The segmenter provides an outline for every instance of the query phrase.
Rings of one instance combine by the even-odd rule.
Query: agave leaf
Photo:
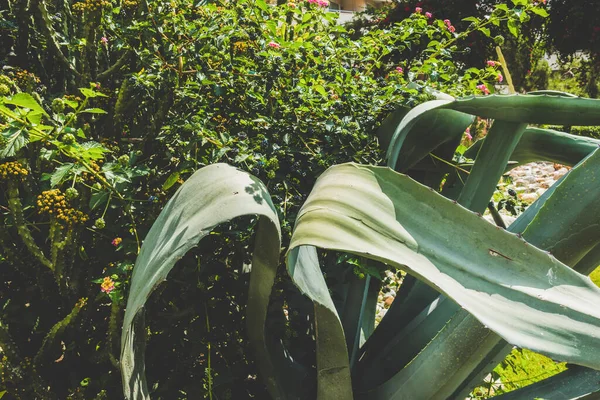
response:
[[[499,121],[495,121],[487,137],[487,142],[483,144],[475,159],[475,163],[472,168],[467,180],[457,200],[460,204],[473,211],[483,213],[485,210],[500,178],[514,149],[517,145],[526,127],[524,123]]]
[[[591,155],[581,162],[580,166],[569,172],[569,179],[565,179],[560,186],[544,203],[535,217],[523,233],[533,243],[537,246],[552,252],[556,257],[566,264],[575,265],[589,252],[600,243],[600,149],[596,149]],[[563,240],[556,242],[555,237],[563,236]]]
[[[600,140],[573,135],[549,129],[527,128],[519,142],[509,159],[516,162],[509,165],[507,169],[511,169],[517,166],[533,162],[547,161],[572,166],[576,164],[586,156],[600,146]],[[465,157],[474,159],[485,140],[485,138],[473,144],[465,153]]]
[[[595,99],[549,95],[516,94],[508,95],[472,96],[458,99],[454,102],[443,107],[485,118],[496,119],[511,122],[516,122],[536,124],[567,125],[600,125],[600,101]]]
[[[343,328],[339,317],[320,269],[316,248],[312,246],[299,246],[288,251],[287,258],[287,270],[295,285],[308,297],[313,301],[315,309],[315,317],[317,370],[317,400],[338,399],[353,399],[348,353]]]
[[[579,272],[585,275],[591,274],[594,270],[600,266],[600,244],[591,249],[575,266],[574,269]]]
[[[445,105],[453,103],[453,100],[432,100],[419,105],[410,110],[401,120],[397,127],[395,129],[389,142],[386,158],[388,159],[388,166],[395,167],[400,155],[400,151],[407,136],[412,129],[427,113],[435,110]]]
[[[491,397],[494,399],[503,400],[535,399],[554,400],[596,399],[600,398],[600,371],[594,370],[579,366],[573,365],[561,373],[549,378],[520,389],[498,396]]]
[[[420,114],[417,123],[409,129],[405,129],[406,133],[402,132],[399,135],[405,135],[400,149],[397,156],[397,162],[393,167],[398,171],[403,172],[413,167],[415,164],[441,145],[450,141],[456,142],[462,136],[466,129],[473,121],[474,117],[470,115],[450,110],[440,109],[436,109]],[[394,143],[398,145],[399,141]],[[393,166],[390,162],[389,166]]]
[[[250,342],[255,351],[260,372],[273,398],[286,398],[286,391],[278,378],[282,372],[274,367],[266,343],[264,328],[268,301],[279,260],[281,237],[276,211],[264,185],[254,177],[225,164],[215,164],[199,170],[182,185],[160,214],[144,241],[141,251],[134,267],[124,320],[121,345],[121,365],[125,397],[129,399],[150,399],[144,373],[144,339],[143,306],[152,292],[166,277],[177,261],[182,257],[217,225],[242,215],[259,215],[260,219],[253,259],[249,293],[247,327]]]
[[[600,125],[600,100],[575,97],[567,97],[563,95],[530,94],[526,95],[507,95],[473,96],[452,100],[434,100],[420,104],[408,112],[397,127],[392,136],[387,152],[388,166],[395,167],[403,154],[410,153],[411,149],[404,148],[404,142],[410,137],[414,138],[419,137],[411,132],[419,121],[423,120],[425,116],[430,117],[442,109],[455,111],[454,117],[458,122],[458,116],[456,112],[515,123],[527,123],[569,125]],[[444,122],[455,124],[449,114],[444,117]],[[417,162],[418,158],[410,161]]]
[[[349,284],[347,298],[344,304],[344,308],[340,316],[344,330],[351,366],[356,358],[360,343],[365,307],[371,281],[370,274],[362,278],[357,277],[353,272]]]
[[[409,314],[404,311],[420,311],[424,308],[416,308],[417,304],[408,307],[395,308],[392,313],[394,320],[390,325],[383,323],[383,332],[393,326],[395,330],[384,335],[392,335],[396,338],[391,344],[379,338],[377,344],[370,344],[371,350],[362,360],[362,366],[357,369],[365,372],[356,372],[365,379],[365,385],[370,379],[380,381],[384,377],[388,377],[392,375],[405,365],[420,351],[421,347],[417,348],[412,351],[394,351],[394,343],[400,343],[410,333],[419,337],[418,343],[425,345],[435,336],[441,327],[440,324],[448,320],[457,309],[452,310],[452,305],[443,307],[444,313],[438,308],[436,313],[428,312],[429,317],[425,323],[416,322],[410,324],[411,330],[406,331]],[[503,172],[509,157],[518,142],[525,128],[525,124],[511,122],[495,121],[487,137],[487,141],[481,148],[477,156],[475,164],[458,199],[459,203],[473,211],[482,213],[487,205]],[[438,294],[431,288],[421,284],[413,287],[405,295],[422,299],[435,299]],[[380,370],[383,364],[386,368],[386,373]]]
[[[439,296],[438,292],[412,276],[406,275],[391,306],[373,333],[359,351],[359,362],[356,366],[353,375],[367,378],[365,374],[370,374],[371,369],[377,368],[383,358],[390,352],[385,350],[393,343],[399,343],[394,338],[400,333],[405,331],[406,327]],[[418,337],[426,338],[422,332]],[[398,360],[397,364],[402,365],[402,361]],[[430,308],[436,309],[437,304]],[[425,340],[430,340],[432,336]]]
[[[589,279],[577,273],[546,253],[528,244],[518,237],[493,226],[473,213],[455,204],[409,178],[385,168],[346,164],[331,168],[322,175],[299,214],[289,251],[315,245],[323,248],[347,252],[384,262],[394,267],[403,268],[450,297],[492,330],[515,344],[555,358],[600,369],[599,347],[595,344],[600,334],[600,312],[594,305],[600,298],[600,292]],[[338,320],[336,329],[342,331]],[[547,276],[551,270],[552,280]]]
[[[574,98],[578,97],[580,97],[573,94],[567,92],[552,90],[539,90],[535,91],[531,91],[526,94],[533,95],[548,95],[561,96]]]
[[[401,106],[387,116],[383,121],[378,129],[376,134],[378,138],[380,147],[387,150],[390,144],[392,138],[397,127],[406,115],[410,110],[410,108]]]
[[[596,150],[554,185],[509,227],[509,231],[519,233],[523,231],[523,237],[532,244],[543,249],[554,248],[559,259],[566,261],[571,265],[585,253],[590,251],[590,240],[600,237],[596,228],[600,223],[600,187],[596,185],[589,186],[589,180],[596,181],[600,175],[600,151]],[[497,336],[489,336],[489,340],[476,347],[473,341],[478,338],[473,334],[481,328],[481,324],[473,317],[460,310],[453,318],[461,318],[462,324],[454,328],[463,332],[454,332],[456,339],[451,347],[457,354],[457,358],[468,353],[471,364],[460,362],[460,368],[449,366],[448,371],[455,375],[445,378],[448,382],[441,397],[463,398],[469,393],[471,388],[478,384],[489,371],[510,352],[512,346],[506,344]],[[440,364],[435,351],[442,341],[443,336],[437,336],[429,346],[419,356],[423,365],[428,359],[429,367],[440,371]],[[579,234],[569,230],[572,225],[590,233],[590,238],[578,241],[570,240],[571,236]],[[561,200],[570,196],[569,212],[565,212]],[[564,230],[553,229],[549,234],[546,228],[548,224],[556,224]],[[450,396],[452,385],[457,385],[462,378],[463,382],[455,387],[456,392]],[[438,320],[438,328],[442,329],[444,321]],[[389,349],[382,349],[381,354],[390,353]],[[402,371],[399,375],[408,376],[408,371]],[[443,382],[442,378],[438,377],[434,382]],[[401,366],[402,359],[395,359]],[[423,367],[424,372],[430,370]],[[538,220],[537,224],[531,223]]]

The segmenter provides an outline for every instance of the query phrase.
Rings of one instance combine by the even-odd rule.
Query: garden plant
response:
[[[589,368],[594,346],[576,356],[573,343],[560,347],[555,340],[540,341],[536,315],[549,301],[520,302],[533,316],[517,334],[503,331],[495,313],[472,309],[481,297],[461,296],[457,286],[472,284],[475,274],[487,276],[477,294],[498,288],[495,271],[506,270],[504,254],[524,269],[523,257],[532,257],[530,281],[540,283],[542,268],[555,268],[556,284],[574,284],[576,292],[553,296],[561,315],[590,323],[597,317],[576,294],[595,301],[596,293],[582,277],[565,269],[565,264],[588,274],[598,249],[591,250],[594,231],[574,245],[578,255],[542,255],[534,246],[547,250],[573,236],[567,227],[587,233],[597,219],[593,184],[596,141],[538,128],[521,129],[521,124],[596,125],[597,102],[556,96],[486,97],[506,74],[498,61],[483,59],[475,66],[457,60],[467,36],[479,31],[497,45],[503,40],[493,30],[510,25],[517,34],[524,15],[545,14],[543,5],[520,0],[498,7],[490,18],[471,18],[464,30],[422,8],[392,26],[343,27],[319,2],[298,1],[272,7],[261,1],[214,2],[102,1],[79,2],[0,0],[0,259],[3,280],[0,292],[0,395],[5,399],[102,399],[129,398],[295,398],[409,395],[413,389],[394,379],[437,383],[418,386],[426,397],[468,393],[505,356],[508,342]],[[577,166],[550,197],[527,210],[510,231],[523,232],[525,255],[511,256],[518,239],[485,223],[460,206],[443,199],[436,191],[477,213],[505,168],[539,158]],[[325,223],[326,217],[311,218],[328,180],[339,183],[346,202],[368,201],[359,187],[369,188],[382,208],[362,207],[382,214],[363,216],[410,236],[372,237],[360,230],[345,245],[312,239],[309,225]],[[438,235],[462,237],[457,254],[472,254],[483,231],[495,243],[491,253],[479,254],[462,281],[456,275],[464,266],[444,261],[444,283],[422,269],[440,251],[422,229],[400,220],[400,210],[421,216],[420,207],[433,207],[456,222],[439,226]],[[374,331],[374,307],[384,270],[401,268],[426,282],[407,276],[393,308]],[[439,374],[420,378],[405,367],[440,361],[418,350],[451,345],[436,333],[442,331],[465,340],[454,351],[478,355],[468,362],[447,359],[449,365],[419,369]],[[457,144],[475,115],[496,120],[488,137],[466,152]],[[570,366],[554,380],[594,382],[594,370]],[[558,229],[551,238],[541,238],[542,226],[525,232],[525,226],[547,220],[536,212],[550,212]],[[597,331],[576,331],[553,319],[554,336],[572,334],[583,343]],[[374,250],[391,240],[406,243],[397,247],[417,265]],[[446,326],[462,317],[482,344]],[[494,144],[498,155],[479,158],[493,141],[505,136],[513,142]],[[180,237],[162,229],[190,223]],[[517,296],[518,289],[503,288],[499,297]],[[431,189],[381,166],[386,164]],[[344,239],[332,230],[323,240]],[[558,193],[574,196],[565,206]],[[405,353],[382,361],[391,350]],[[402,190],[409,208],[400,207]],[[159,252],[168,262],[160,263],[153,252]],[[491,134],[502,127],[511,135]],[[421,224],[431,232],[432,220]],[[333,228],[313,228],[324,233]]]

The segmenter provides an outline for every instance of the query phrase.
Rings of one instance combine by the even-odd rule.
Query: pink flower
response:
[[[321,7],[325,7],[324,8],[329,6],[329,5],[328,1],[322,0],[317,0],[317,5]]]
[[[268,43],[268,46],[272,48],[277,48],[275,49],[282,47],[277,43],[272,41]]]
[[[448,19],[446,19],[443,21],[446,26],[449,27],[451,26],[451,21]]]
[[[107,40],[109,39],[103,36],[100,40],[101,40],[102,44],[107,45],[109,40]]]
[[[484,84],[481,84],[476,86],[476,88],[480,90],[485,94],[490,94],[490,92],[486,85]]]
[[[403,68],[399,66],[395,68],[398,73],[402,74],[403,72]]]
[[[452,25],[451,24],[448,28],[450,32],[454,33],[455,31],[455,27]]]
[[[425,15],[428,19],[431,18],[432,18],[432,13],[428,12],[426,12]]]
[[[503,77],[501,73],[499,73],[497,77],[498,82],[501,82],[499,83],[503,82]]]
[[[114,238],[111,243],[114,247],[118,247],[121,243],[122,242],[122,238],[118,237],[116,238]]]
[[[416,7],[415,9],[415,13],[421,14],[420,13],[422,12],[422,8],[420,7]]]
[[[496,62],[491,60],[489,60],[485,63],[487,63],[487,66],[493,67],[496,66]]]
[[[108,294],[112,292],[115,288],[115,283],[110,277],[105,277],[103,280],[102,284],[101,282],[101,291],[106,293]]]
[[[468,127],[465,132],[465,136],[470,142],[473,138],[472,135],[470,133],[470,127]]]

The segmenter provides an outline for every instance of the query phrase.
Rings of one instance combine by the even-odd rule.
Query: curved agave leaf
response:
[[[473,116],[451,110],[439,109],[426,111],[418,116],[418,120],[414,126],[404,129],[404,132],[400,132],[404,139],[402,140],[401,147],[396,156],[390,160],[389,166],[392,166],[394,158],[398,159],[393,168],[402,172],[408,170],[434,150],[444,143],[460,138],[467,128],[474,120]],[[397,140],[394,144],[397,149],[400,144]]]
[[[387,116],[383,121],[378,129],[376,134],[379,141],[379,144],[382,149],[386,150],[388,149],[397,126],[398,126],[406,115],[410,110],[410,108],[401,106]]]
[[[523,123],[499,120],[494,122],[487,137],[487,142],[483,144],[477,155],[476,159],[465,184],[457,200],[460,204],[469,209],[483,214],[496,188],[496,186],[509,160],[511,154],[518,143],[526,127]]]
[[[523,232],[523,237],[530,243],[544,250],[553,248],[558,258],[572,266],[584,253],[590,255],[590,241],[600,240],[600,233],[596,227],[600,225],[600,185],[589,185],[590,180],[594,182],[600,178],[600,151],[596,150],[554,185],[509,227],[509,231],[516,233]],[[470,336],[482,326],[477,320],[463,311],[457,311],[462,314],[463,322],[457,329],[463,332],[457,332],[453,347],[459,357],[467,352],[473,363],[451,368],[452,377],[447,379],[444,397],[448,397],[452,391],[452,385],[457,385],[451,398],[463,398],[467,396],[471,388],[478,384],[489,371],[510,352],[512,347],[496,336],[478,346],[474,344],[477,337]],[[429,362],[429,367],[439,368],[439,361],[432,346],[433,350],[426,348],[418,357],[423,359],[422,364]],[[579,234],[570,229],[571,226],[591,233],[589,238],[578,241],[570,240],[571,236]],[[562,201],[565,197],[570,198],[569,211],[566,213]],[[436,337],[431,344],[441,346],[441,337]],[[548,231],[547,226],[557,224],[562,230],[552,229]],[[439,321],[438,330],[443,327],[443,321]],[[438,377],[436,382],[444,381]],[[406,375],[406,370],[399,374]],[[600,263],[600,257],[595,260]],[[460,379],[465,380],[460,384]],[[399,359],[394,362],[403,361]]]
[[[380,342],[370,345],[371,350],[362,360],[362,366],[357,367],[357,374],[363,376],[365,384],[376,382],[381,383],[383,379],[388,378],[393,375],[409,362],[420,351],[421,347],[404,350],[394,349],[394,343],[399,343],[408,335],[419,336],[418,342],[424,346],[437,334],[442,324],[449,320],[456,311],[452,304],[445,307],[437,307],[435,313],[431,309],[423,311],[430,317],[416,320],[407,325],[409,313],[424,310],[411,304],[407,307],[395,308],[391,313],[396,318],[392,324],[382,324],[385,330],[392,326],[399,328],[388,334],[394,335],[395,339],[392,344],[383,346],[385,342]],[[472,211],[481,213],[485,210],[508,161],[510,155],[520,139],[525,129],[525,124],[512,122],[495,121],[488,135],[487,140],[477,155],[476,161],[458,198],[459,203]],[[439,294],[429,287],[419,284],[409,290],[406,296],[434,300]],[[386,371],[381,371],[382,364],[386,364]],[[364,373],[358,372],[364,369]],[[406,279],[409,283],[411,278]]]
[[[515,236],[494,227],[474,214],[404,176],[384,168],[347,164],[331,168],[322,175],[299,214],[290,249],[290,255],[312,245],[357,254],[405,269],[452,298],[491,329],[515,344],[556,358],[600,369],[599,349],[594,343],[600,336],[599,320],[600,312],[593,304],[600,299],[600,291],[589,281],[552,257]],[[410,398],[411,391],[395,388],[394,393],[376,391],[365,395],[400,397],[399,390]],[[552,270],[552,284],[546,274]],[[339,320],[334,325],[341,331]],[[440,226],[436,231],[431,226]]]
[[[387,149],[388,166],[395,167],[400,156],[400,151],[409,133],[412,129],[428,112],[432,112],[441,107],[455,102],[452,100],[432,100],[419,105],[410,110],[402,119],[395,129],[389,142],[389,146]]]
[[[586,156],[600,146],[600,140],[573,135],[554,130],[535,128],[527,128],[517,146],[510,156],[510,161],[517,161],[507,166],[508,170],[520,165],[532,162],[548,161],[562,164],[572,166],[576,164]],[[473,144],[464,154],[468,158],[475,158],[485,140],[485,138]]]
[[[336,399],[353,399],[348,353],[343,328],[326,283],[321,272],[316,248],[312,246],[300,246],[295,248],[290,248],[287,255],[287,267],[288,273],[300,291],[313,301],[315,309],[315,317],[317,372],[317,399],[321,400]]]
[[[264,185],[254,177],[225,164],[215,164],[201,169],[186,181],[164,208],[145,239],[134,268],[123,326],[121,346],[121,365],[125,397],[129,399],[149,399],[144,370],[144,341],[143,306],[153,290],[164,280],[177,261],[182,257],[217,225],[242,215],[259,215],[260,219],[253,259],[248,304],[247,328],[250,341],[256,352],[258,366],[271,394],[276,398],[286,398],[286,390],[277,378],[282,373],[274,367],[266,345],[264,326],[269,298],[279,260],[281,237],[277,214]]]
[[[498,95],[465,97],[454,100],[434,100],[423,103],[409,111],[393,133],[387,152],[388,166],[395,167],[401,158],[401,154],[410,153],[410,149],[403,147],[407,137],[414,137],[411,132],[416,123],[420,121],[424,115],[431,117],[434,112],[442,110],[451,110],[465,114],[500,120],[505,122],[568,125],[600,125],[600,102],[595,99],[589,99],[559,95],[537,94],[530,94],[526,95]],[[444,121],[451,121],[448,117]],[[416,162],[418,159],[410,160]]]
[[[522,233],[535,245],[551,252],[566,265],[575,265],[596,246],[600,244],[600,149],[597,149],[577,167],[570,171],[568,176],[544,203],[535,217]],[[557,243],[556,237],[564,237]]]
[[[501,120],[509,122],[514,122],[538,124],[565,125],[600,125],[600,102],[596,99],[548,95],[522,94],[508,95],[472,96],[458,99],[454,102],[443,107],[482,117]]]

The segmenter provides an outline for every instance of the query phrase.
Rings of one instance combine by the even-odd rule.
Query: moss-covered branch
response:
[[[32,255],[38,259],[40,263],[52,270],[54,270],[52,262],[44,255],[42,251],[37,245],[29,229],[26,225],[24,220],[21,200],[20,200],[18,187],[16,182],[9,181],[7,191],[9,208],[19,235],[25,245]]]
[[[35,366],[40,365],[49,348],[57,341],[57,337],[61,336],[66,329],[74,322],[80,311],[85,305],[88,299],[84,298],[81,298],[75,305],[70,313],[64,318],[53,326],[45,337],[39,350],[33,360]]]
[[[48,43],[54,50],[59,61],[71,72],[77,77],[79,78],[81,75],[72,64],[71,64],[62,51],[55,31],[52,26],[52,22],[49,17],[48,8],[45,0],[38,0],[38,9],[40,13],[42,20],[42,25],[43,31],[47,39]]]

